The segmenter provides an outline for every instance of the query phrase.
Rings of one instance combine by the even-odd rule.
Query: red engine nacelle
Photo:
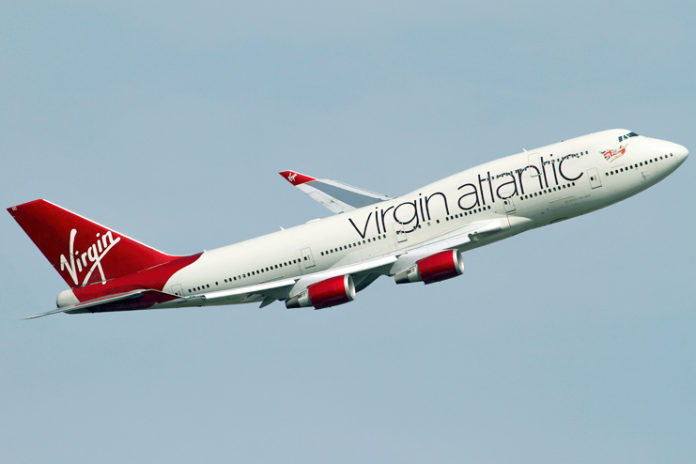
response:
[[[462,274],[464,270],[464,265],[461,254],[458,250],[447,250],[425,258],[418,260],[415,265],[410,268],[395,275],[395,280],[397,284],[416,282],[421,281],[428,284],[452,278]]]
[[[353,280],[350,275],[344,275],[335,277],[309,285],[306,290],[297,295],[286,300],[286,308],[293,308],[314,306],[316,310],[345,303],[352,301],[355,297],[356,292]]]

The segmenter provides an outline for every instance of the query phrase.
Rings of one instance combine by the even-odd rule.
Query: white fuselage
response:
[[[498,159],[458,173],[393,199],[203,253],[199,260],[175,273],[163,290],[188,296],[247,286],[310,274],[391,254],[437,238],[477,222],[499,218],[505,225],[504,232],[458,247],[463,251],[528,230],[589,212],[622,200],[658,182],[677,168],[688,156],[685,148],[670,142],[639,136],[618,140],[630,131],[615,129],[583,136]],[[259,300],[248,296],[243,299],[230,298],[214,304],[240,303]]]

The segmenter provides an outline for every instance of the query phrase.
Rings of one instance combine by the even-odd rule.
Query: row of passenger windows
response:
[[[335,253],[341,251],[349,249],[356,248],[359,246],[379,240],[387,239],[387,234],[382,234],[373,238],[369,238],[361,240],[334,248],[319,252],[321,256],[323,256]]]
[[[631,169],[635,169],[641,166],[645,166],[649,164],[663,160],[665,160],[670,157],[673,157],[673,152],[668,155],[664,155],[650,159],[644,162],[635,163],[631,165],[615,169],[614,170],[605,172],[605,176],[614,175],[619,173],[628,171]]]
[[[524,200],[550,193],[557,191],[561,191],[561,190],[569,188],[576,185],[574,181],[570,183],[564,184],[558,186],[545,189],[541,191],[530,194],[522,195],[519,200]]]
[[[310,259],[306,256],[301,259],[294,259],[290,261],[273,265],[253,271],[224,279],[225,283],[241,280],[247,278],[294,264],[299,264],[302,260],[307,261]],[[374,241],[386,239],[387,234],[382,234],[372,238],[368,238],[320,252],[320,255],[323,256],[358,247]],[[447,221],[466,216],[480,213],[486,210],[490,210],[492,206],[488,205],[446,217]],[[190,293],[203,290],[210,288],[210,284],[204,284],[187,290]],[[215,286],[220,285],[216,281]],[[440,219],[436,219],[438,224]]]
[[[294,264],[298,264],[302,261],[308,261],[309,257],[306,256],[302,258],[276,264],[253,271],[224,279],[225,283],[237,281],[267,272],[285,267]],[[377,236],[365,239],[354,242],[320,252],[320,255],[323,256],[354,248],[374,242],[378,240],[383,240],[387,238],[387,234],[381,234]],[[452,220],[455,218],[470,215],[491,209],[490,205],[461,213],[446,217],[446,220]],[[202,284],[202,285],[188,289],[189,293],[210,289],[210,284]],[[216,281],[215,286],[220,285]],[[440,222],[438,218],[437,223]]]
[[[381,234],[371,239],[369,238],[334,248],[319,252],[321,256],[327,255],[364,245],[372,241],[382,240],[387,238],[387,234]],[[446,221],[452,220],[466,216],[480,213],[486,210],[491,210],[491,205],[485,206],[444,217]],[[423,225],[419,224],[414,228],[420,229]],[[399,234],[405,232],[397,230],[396,233]],[[436,219],[436,223],[440,223],[440,219]],[[428,221],[426,225],[430,225],[430,221]]]
[[[491,205],[487,205],[485,206],[465,211],[464,212],[445,217],[445,221],[453,220],[456,218],[462,218],[462,217],[475,214],[480,213],[486,210],[491,210]],[[438,218],[437,223],[439,223],[440,222]]]
[[[285,267],[301,263],[303,260],[308,262],[309,257],[305,256],[305,257],[279,263],[264,267],[245,273],[223,279],[225,283],[242,280],[248,278]],[[210,288],[210,284],[203,284],[201,285],[187,290],[190,293],[203,290]],[[219,286],[219,282],[215,282],[215,286]]]
[[[197,291],[205,290],[210,288],[210,285],[208,284],[203,284],[203,285],[189,289],[188,290],[189,294],[190,293]]]

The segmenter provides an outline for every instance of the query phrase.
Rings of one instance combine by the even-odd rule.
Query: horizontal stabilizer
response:
[[[151,289],[138,289],[132,291],[104,296],[90,300],[59,308],[43,313],[27,317],[24,319],[32,319],[62,313],[66,313],[73,314],[91,312],[101,312],[122,311],[142,309],[146,309],[154,304],[179,299],[181,297],[168,293]]]

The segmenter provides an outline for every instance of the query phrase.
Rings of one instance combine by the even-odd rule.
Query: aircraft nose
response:
[[[658,145],[657,149],[662,153],[669,155],[673,155],[674,164],[677,166],[681,165],[686,159],[689,153],[687,148],[679,144],[670,141],[666,141],[662,140]]]
[[[673,152],[676,157],[678,157],[679,161],[681,162],[685,161],[688,156],[689,153],[687,148],[683,146],[678,144],[674,144],[674,147]]]

